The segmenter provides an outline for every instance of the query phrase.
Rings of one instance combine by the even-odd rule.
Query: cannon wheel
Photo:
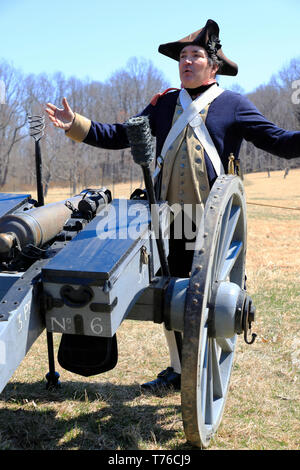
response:
[[[183,346],[182,351],[182,377],[181,394],[183,423],[187,441],[197,447],[207,447],[212,437],[220,424],[228,391],[236,343],[236,334],[230,338],[220,337],[214,338],[210,329],[210,313],[213,306],[213,285],[218,281],[229,281],[237,284],[244,289],[246,244],[246,208],[243,184],[238,176],[230,175],[223,175],[217,178],[208,198],[197,236],[189,286],[187,292],[184,319]]]

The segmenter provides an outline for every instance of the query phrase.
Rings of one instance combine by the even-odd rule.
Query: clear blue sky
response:
[[[125,66],[128,59],[135,56],[149,59],[161,71],[172,86],[179,87],[177,63],[157,52],[159,44],[179,39],[204,26],[208,18],[214,19],[220,25],[220,36],[224,53],[239,65],[238,77],[222,79],[220,84],[225,87],[236,83],[248,92],[265,83],[293,58],[300,56],[300,0],[199,0],[192,2],[181,0],[48,0],[0,0],[0,39],[1,43],[0,60],[4,59],[27,74],[52,73],[60,70],[66,77],[73,76],[104,81],[116,70]]]

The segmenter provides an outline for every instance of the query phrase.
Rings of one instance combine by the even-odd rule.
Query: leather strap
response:
[[[211,138],[203,121],[199,114],[204,108],[221,94],[224,90],[215,84],[193,101],[185,89],[181,90],[179,95],[180,101],[184,111],[171,128],[162,148],[161,154],[157,159],[157,166],[154,172],[154,177],[155,181],[160,171],[166,154],[170,146],[186,126],[190,124],[193,128],[196,136],[203,146],[212,162],[216,171],[217,175],[224,173],[224,169]]]
[[[200,142],[205,150],[213,165],[217,175],[218,176],[225,173],[224,168],[218,153],[213,142],[205,124],[202,118],[198,114],[189,124],[192,128],[197,138]],[[182,94],[180,91],[180,101],[183,109],[187,109],[187,108],[192,102],[190,95],[185,91],[187,90],[182,90]],[[225,90],[218,90],[218,96]]]

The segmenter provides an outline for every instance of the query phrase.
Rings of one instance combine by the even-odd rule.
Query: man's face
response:
[[[185,88],[195,88],[200,86],[216,76],[217,66],[209,64],[208,59],[207,53],[203,47],[190,45],[185,47],[181,50],[179,62],[179,73],[182,85]]]

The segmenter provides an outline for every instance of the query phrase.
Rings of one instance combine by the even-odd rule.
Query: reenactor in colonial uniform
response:
[[[228,162],[238,158],[239,152],[243,139],[251,142],[257,147],[280,157],[288,159],[300,156],[300,132],[287,131],[268,121],[247,98],[237,93],[221,89],[216,82],[216,74],[235,76],[238,72],[238,66],[226,57],[222,49],[219,36],[219,26],[212,20],[208,20],[203,28],[180,40],[160,45],[159,52],[179,62],[181,89],[168,89],[164,93],[156,95],[140,115],[148,116],[152,134],[156,137],[156,192],[161,200],[167,200],[170,205],[176,204],[183,208],[188,205],[198,209],[192,213],[192,222],[197,223],[197,214],[201,217],[207,197],[214,182],[219,175],[228,172]],[[129,147],[125,124],[103,124],[80,115],[72,111],[64,97],[62,110],[49,102],[47,110],[50,119],[56,127],[63,129],[68,137],[76,141],[107,149],[119,149]],[[162,386],[169,388],[180,389],[181,368],[180,359],[181,348],[179,335],[164,329],[170,353],[170,366],[160,373],[155,380],[142,385],[143,389],[155,390]],[[190,233],[178,240],[175,231],[176,219],[173,224],[173,231],[170,241],[169,264],[171,275],[178,277],[189,277],[194,251],[186,249],[186,243],[191,241]]]

